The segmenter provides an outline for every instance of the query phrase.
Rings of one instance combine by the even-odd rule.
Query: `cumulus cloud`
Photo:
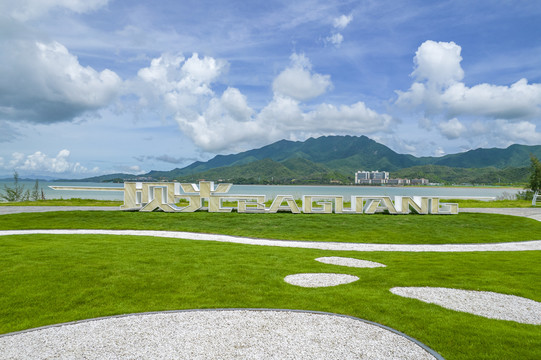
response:
[[[259,111],[254,110],[249,104],[245,95],[238,88],[228,87],[220,94],[215,93],[212,86],[227,69],[227,63],[221,60],[194,54],[187,60],[181,55],[164,55],[151,61],[150,66],[139,71],[138,78],[133,83],[135,88],[140,89],[139,94],[142,103],[158,107],[175,119],[183,133],[190,137],[199,148],[208,152],[217,152],[241,150],[251,146],[286,138],[300,138],[311,136],[330,134],[368,134],[381,131],[390,132],[392,119],[389,115],[382,115],[370,109],[362,102],[349,105],[336,106],[324,103],[316,106],[310,111],[304,111],[301,101],[310,99],[323,93],[332,85],[329,76],[313,73],[311,63],[305,55],[293,54],[291,58],[291,64],[278,75],[272,85],[274,92],[273,99]]]
[[[448,139],[457,139],[466,132],[466,127],[456,118],[454,118],[445,122],[441,122],[439,125],[440,132]]]
[[[521,120],[541,114],[541,84],[528,84],[527,79],[522,79],[509,86],[494,85],[485,83],[469,87],[462,82],[464,72],[460,64],[462,60],[461,53],[461,47],[452,42],[441,42],[427,41],[419,47],[414,58],[415,68],[412,75],[416,80],[407,92],[398,92],[398,98],[396,102],[400,106],[423,110],[428,117],[443,116],[450,118],[461,116],[479,116],[494,119]]]
[[[164,54],[160,57],[152,60],[150,66],[139,70],[137,79],[131,82],[131,87],[140,97],[143,106],[155,104],[164,105],[173,113],[183,110],[193,109],[201,106],[201,101],[214,94],[211,88],[211,83],[227,69],[227,62],[209,57],[200,58],[196,52],[188,59],[180,55]]]
[[[505,120],[497,120],[493,127],[493,131],[501,140],[506,146],[517,142],[522,143],[537,145],[541,143],[541,133],[537,131],[536,125],[533,123],[528,121],[512,122]]]
[[[441,100],[451,116],[462,115],[478,115],[496,118],[511,119],[518,119],[535,116],[541,114],[541,84],[528,84],[527,79],[521,79],[510,86],[499,86],[487,84],[481,84],[469,88],[462,83],[455,84],[446,89],[441,95]]]
[[[40,151],[36,151],[35,153],[28,155],[18,152],[12,153],[12,158],[8,164],[9,169],[55,173],[87,173],[89,170],[77,162],[69,162],[70,151],[66,149],[62,149],[55,157],[50,157]]]
[[[99,109],[108,105],[115,99],[120,90],[122,82],[116,73],[106,69],[101,71],[80,64],[76,56],[70,53],[67,48],[58,42],[50,41],[38,41],[22,33],[0,42],[0,104],[0,119],[14,121],[19,120],[38,123],[51,123],[69,120],[86,112]]]
[[[36,18],[45,15],[51,10],[57,8],[62,8],[70,10],[77,13],[84,13],[96,10],[106,5],[109,0],[19,0],[15,1],[9,0],[0,0],[0,13],[8,15],[18,20],[23,21]]]
[[[463,79],[464,73],[460,64],[462,60],[461,53],[461,47],[452,42],[435,42],[430,40],[423,43],[418,49],[414,58],[415,68],[412,75],[418,82],[426,80],[428,84],[438,86],[447,86]]]
[[[195,144],[206,151],[218,151],[230,147],[235,148],[236,143],[241,143],[256,137],[264,136],[264,130],[262,125],[252,117],[253,110],[247,104],[245,96],[241,94],[239,90],[235,88],[227,88],[220,98],[212,98],[203,113],[193,117],[186,116],[180,113],[175,117],[182,131],[186,134],[191,137]]]
[[[352,14],[346,15],[345,16],[344,14],[339,17],[335,18],[333,21],[333,26],[338,29],[341,30],[345,29],[349,23],[353,20],[353,18]]]
[[[273,88],[274,92],[283,95],[288,96],[294,99],[302,101],[311,99],[325,93],[332,85],[329,75],[323,75],[315,73],[311,73],[311,66],[310,61],[306,58],[304,54],[297,54],[295,53],[291,55],[291,65],[281,72],[276,78],[273,83]]]

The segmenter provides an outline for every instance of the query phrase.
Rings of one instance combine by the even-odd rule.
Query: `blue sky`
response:
[[[280,139],[302,140],[323,135],[365,135],[397,151],[418,156],[439,156],[480,147],[506,147],[513,143],[541,145],[541,3],[537,1],[272,1],[19,0],[0,0],[0,176],[10,176],[15,169],[22,176],[49,176],[61,178],[80,178],[115,172],[143,173],[153,170],[168,170],[215,156],[264,146]]]

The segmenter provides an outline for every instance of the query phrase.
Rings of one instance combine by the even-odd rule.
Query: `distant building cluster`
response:
[[[429,183],[428,179],[420,178],[422,179],[389,179],[389,172],[375,170],[377,171],[357,171],[355,174],[355,184],[374,185],[428,185]]]

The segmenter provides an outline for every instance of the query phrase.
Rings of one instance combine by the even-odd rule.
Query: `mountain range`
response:
[[[476,183],[518,183],[527,181],[530,154],[541,159],[541,146],[512,145],[504,149],[496,148],[471,150],[463,153],[451,154],[440,157],[417,157],[407,154],[400,154],[381,144],[365,136],[325,136],[304,141],[294,141],[282,140],[260,148],[229,155],[218,155],[205,162],[197,161],[183,168],[177,168],[170,171],[152,171],[144,175],[114,174],[84,179],[84,181],[108,181],[139,178],[162,180],[196,181],[201,179],[239,183],[316,183],[320,184],[333,183],[353,183],[354,173],[359,170],[374,170],[389,171],[392,178],[403,177],[415,178],[420,177],[428,178],[431,182]]]

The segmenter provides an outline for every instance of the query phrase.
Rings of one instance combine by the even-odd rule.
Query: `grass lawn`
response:
[[[393,295],[388,289],[397,286],[432,286],[491,291],[522,296],[541,302],[538,280],[541,276],[539,252],[479,253],[360,253],[266,247],[145,237],[84,235],[77,236],[21,235],[0,238],[0,320],[0,332],[5,333],[50,324],[109,315],[162,310],[210,308],[279,308],[316,310],[350,315],[380,323],[399,330],[430,346],[447,359],[505,359],[509,358],[532,359],[541,357],[541,327],[488,319]],[[359,276],[360,280],[351,284],[325,288],[303,288],[290,285],[282,281],[286,275],[307,272],[337,272]],[[387,268],[359,269],[318,263],[314,259],[323,256],[346,256],[385,263]]]
[[[54,199],[33,201],[13,202],[0,202],[0,206],[117,206],[117,207],[122,205],[124,201],[103,200],[72,198],[70,199]],[[440,202],[458,203],[460,208],[528,208],[533,206],[531,200],[500,200],[486,201],[476,200],[454,199],[445,199]],[[182,199],[176,204],[179,206],[187,206],[188,202]],[[224,206],[237,206],[236,202],[228,202],[224,202]],[[302,207],[302,200],[296,200],[298,206]],[[267,200],[266,205],[268,208],[271,204],[272,200]],[[347,207],[351,206],[350,202],[345,202],[343,206]]]
[[[293,214],[289,213],[267,214],[211,213],[204,212],[186,213],[171,213],[155,212],[151,213],[129,212],[74,211],[66,212],[26,213],[0,216],[0,229],[128,229],[185,231],[290,240],[413,244],[472,243],[541,240],[541,223],[532,219],[502,215],[469,213],[454,215],[399,215]]]
[[[0,334],[50,324],[110,315],[163,310],[213,308],[273,308],[315,310],[350,315],[387,325],[421,341],[448,359],[541,359],[541,326],[519,324],[514,322],[488,319],[393,295],[388,289],[398,286],[427,286],[489,291],[520,296],[541,302],[541,252],[425,253],[341,252],[305,249],[284,248],[146,237],[91,235],[19,235],[0,238]],[[284,239],[389,243],[444,243],[493,242],[541,239],[541,222],[519,217],[485,214],[460,214],[456,216],[326,215],[260,214],[210,214],[205,212],[185,214],[104,212],[58,212],[0,215],[0,229],[46,229],[57,228],[182,230]],[[284,283],[283,278],[290,274],[310,272],[344,273],[359,276],[360,280],[350,284],[324,288],[302,288]],[[387,264],[387,268],[359,269],[319,263],[313,260],[322,256],[350,257]]]
[[[0,206],[115,206],[120,207],[123,203],[123,201],[103,200],[88,199],[74,198],[69,199],[53,199],[45,200],[14,202],[0,202]]]
[[[475,200],[453,199],[446,199],[441,202],[458,203],[460,208],[536,208],[532,204],[532,200],[497,200],[487,201]]]

